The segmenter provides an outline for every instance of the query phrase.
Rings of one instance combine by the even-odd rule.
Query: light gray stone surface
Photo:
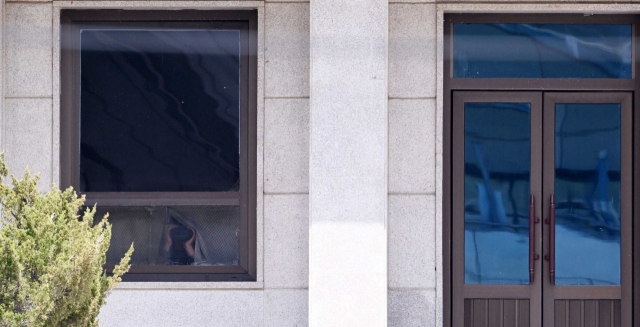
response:
[[[245,3],[249,2],[254,3],[264,3],[266,0],[200,0],[212,3],[218,2],[222,4],[222,6],[234,3]],[[147,1],[127,0],[117,1],[122,2],[127,1],[131,2],[135,1],[139,3],[144,2],[174,2],[178,3],[185,2],[193,2],[193,0],[159,0]],[[110,2],[115,2],[112,0],[90,0],[82,2],[101,2],[105,3]],[[24,0],[27,1],[52,1],[50,0]],[[8,2],[11,1],[23,1],[21,0],[4,0]],[[53,0],[59,2],[67,2],[64,0]],[[288,0],[278,0],[278,2],[285,1],[290,1]],[[185,8],[191,7],[187,5]],[[201,1],[197,0],[195,1]],[[118,6],[113,6],[116,7]]]
[[[389,0],[389,4],[402,3],[402,4],[407,3],[421,3],[419,4],[426,3],[433,3],[437,1],[435,0]]]
[[[260,281],[250,282],[215,282],[210,282],[124,282],[120,283],[117,289],[120,290],[140,290],[144,291],[153,290],[206,290],[210,291],[223,290],[260,290],[264,289],[264,282]]]
[[[434,3],[437,1],[435,0],[389,0],[390,5],[391,4],[400,3]]]
[[[442,210],[443,210],[442,195],[443,170],[442,163],[442,154],[440,153],[436,155],[436,188],[440,193],[436,195],[435,200],[435,263],[438,268],[436,272],[436,321],[438,322],[438,326],[442,326],[443,304],[443,259],[442,250],[443,252],[442,243],[442,219],[443,215]]]
[[[148,1],[128,0],[113,1],[115,0],[87,0],[76,1],[54,0],[54,6],[64,8],[109,8],[118,9],[122,8],[151,9],[163,9],[167,8],[184,9],[200,8],[228,10],[233,9],[251,9],[258,8],[259,12],[264,6],[264,0],[234,0],[230,1],[224,0],[159,0]],[[259,35],[263,29],[259,29]]]
[[[39,188],[43,191],[47,191],[51,188],[52,156],[52,124],[51,117],[52,99],[17,99],[6,99],[4,104],[3,123],[3,128],[4,149],[6,153],[6,161],[11,172],[18,177],[22,177],[28,165],[32,174],[39,173],[40,177]]]
[[[266,3],[265,8],[265,39],[266,43],[265,52],[265,79],[266,85],[265,93],[267,97],[309,97],[309,3]]]
[[[264,295],[265,327],[304,327],[308,326],[308,291],[303,289],[297,290],[285,289],[287,290],[265,290]]]
[[[405,98],[420,97],[435,97],[436,87],[436,49],[435,45],[436,29],[436,4],[390,4],[389,9],[389,96]]]
[[[309,99],[265,99],[265,106],[265,177],[265,193],[308,193],[309,178]]]
[[[4,24],[5,42],[5,54],[6,74],[5,95],[12,97],[20,96],[27,97],[52,96],[52,3],[6,3],[5,8]]]
[[[435,239],[435,195],[389,195],[389,288],[435,288],[436,284]]]
[[[265,255],[264,280],[266,288],[282,287],[293,288],[308,288],[309,268],[309,208],[307,195],[265,195]]]
[[[256,138],[257,136],[256,174],[257,178],[256,183],[256,198],[257,240],[256,244],[257,248],[256,252],[257,270],[257,281],[261,283],[264,279],[264,151],[264,128],[265,124],[264,120],[265,116],[264,110],[265,108],[264,79],[264,66],[265,60],[264,56],[265,48],[264,36],[265,24],[264,26],[265,16],[264,3],[247,2],[246,5],[254,5],[257,10],[258,15],[257,50],[257,128]]]
[[[389,294],[389,316],[388,327],[430,327],[436,325],[434,313],[435,313],[435,292],[432,288],[427,290],[391,290]]]
[[[52,92],[53,96],[52,119],[53,136],[52,157],[52,181],[58,185],[60,185],[60,86],[60,47],[60,8],[53,5],[52,22],[52,74]]]
[[[389,104],[389,193],[408,193],[431,194],[435,192],[435,149],[436,111],[434,99],[390,99]]]
[[[313,0],[310,4],[311,19],[310,140],[310,312],[309,323],[311,327],[328,326],[387,326],[387,234],[386,230],[388,103],[387,88],[388,0]]]
[[[234,326],[253,327],[263,327],[263,291],[234,291],[230,290],[222,291],[170,290],[131,291],[127,290],[115,290],[107,299],[107,305],[102,308],[99,318],[101,327],[145,326],[164,327]]]
[[[436,39],[437,57],[437,88],[436,111],[436,187],[435,209],[436,211],[435,222],[435,231],[436,265],[438,268],[436,272],[436,309],[435,311],[436,321],[435,327],[443,327],[443,289],[443,282],[442,231],[443,176],[443,136],[444,132],[443,111],[443,69],[444,63],[443,44],[444,12],[438,7],[437,16],[437,35]]]

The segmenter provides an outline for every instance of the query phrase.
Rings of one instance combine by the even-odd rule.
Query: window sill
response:
[[[229,290],[245,290],[264,289],[264,282],[121,282],[115,290],[190,290],[226,289]]]

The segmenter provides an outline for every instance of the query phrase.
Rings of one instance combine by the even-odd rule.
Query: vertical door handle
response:
[[[539,255],[535,251],[535,224],[539,222],[539,218],[535,217],[535,196],[531,194],[530,198],[529,219],[529,266],[530,284],[534,282],[535,276],[535,260],[539,260]]]
[[[550,202],[549,217],[546,221],[547,224],[549,224],[549,254],[545,256],[545,259],[549,261],[549,268],[550,282],[553,286],[555,283],[555,205],[554,196],[552,193],[550,197]]]

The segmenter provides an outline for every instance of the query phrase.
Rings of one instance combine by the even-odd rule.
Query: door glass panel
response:
[[[465,192],[465,284],[529,284],[528,264],[529,229],[528,220],[530,185],[530,103],[465,103],[465,119],[465,174],[464,178]]]
[[[620,285],[620,182],[621,178],[620,153],[621,146],[620,142],[621,108],[620,104],[557,104],[555,110],[555,192],[556,214],[556,285]]]
[[[625,24],[455,24],[453,41],[454,63],[454,70],[453,74],[455,78],[631,78],[632,38],[632,25]]]

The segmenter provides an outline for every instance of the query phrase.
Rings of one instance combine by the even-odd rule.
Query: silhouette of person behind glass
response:
[[[165,226],[164,239],[164,244],[163,249],[166,254],[166,264],[175,265],[191,265],[194,261],[195,250],[196,230],[189,226],[185,226],[181,224],[172,217],[171,218],[169,224]]]

